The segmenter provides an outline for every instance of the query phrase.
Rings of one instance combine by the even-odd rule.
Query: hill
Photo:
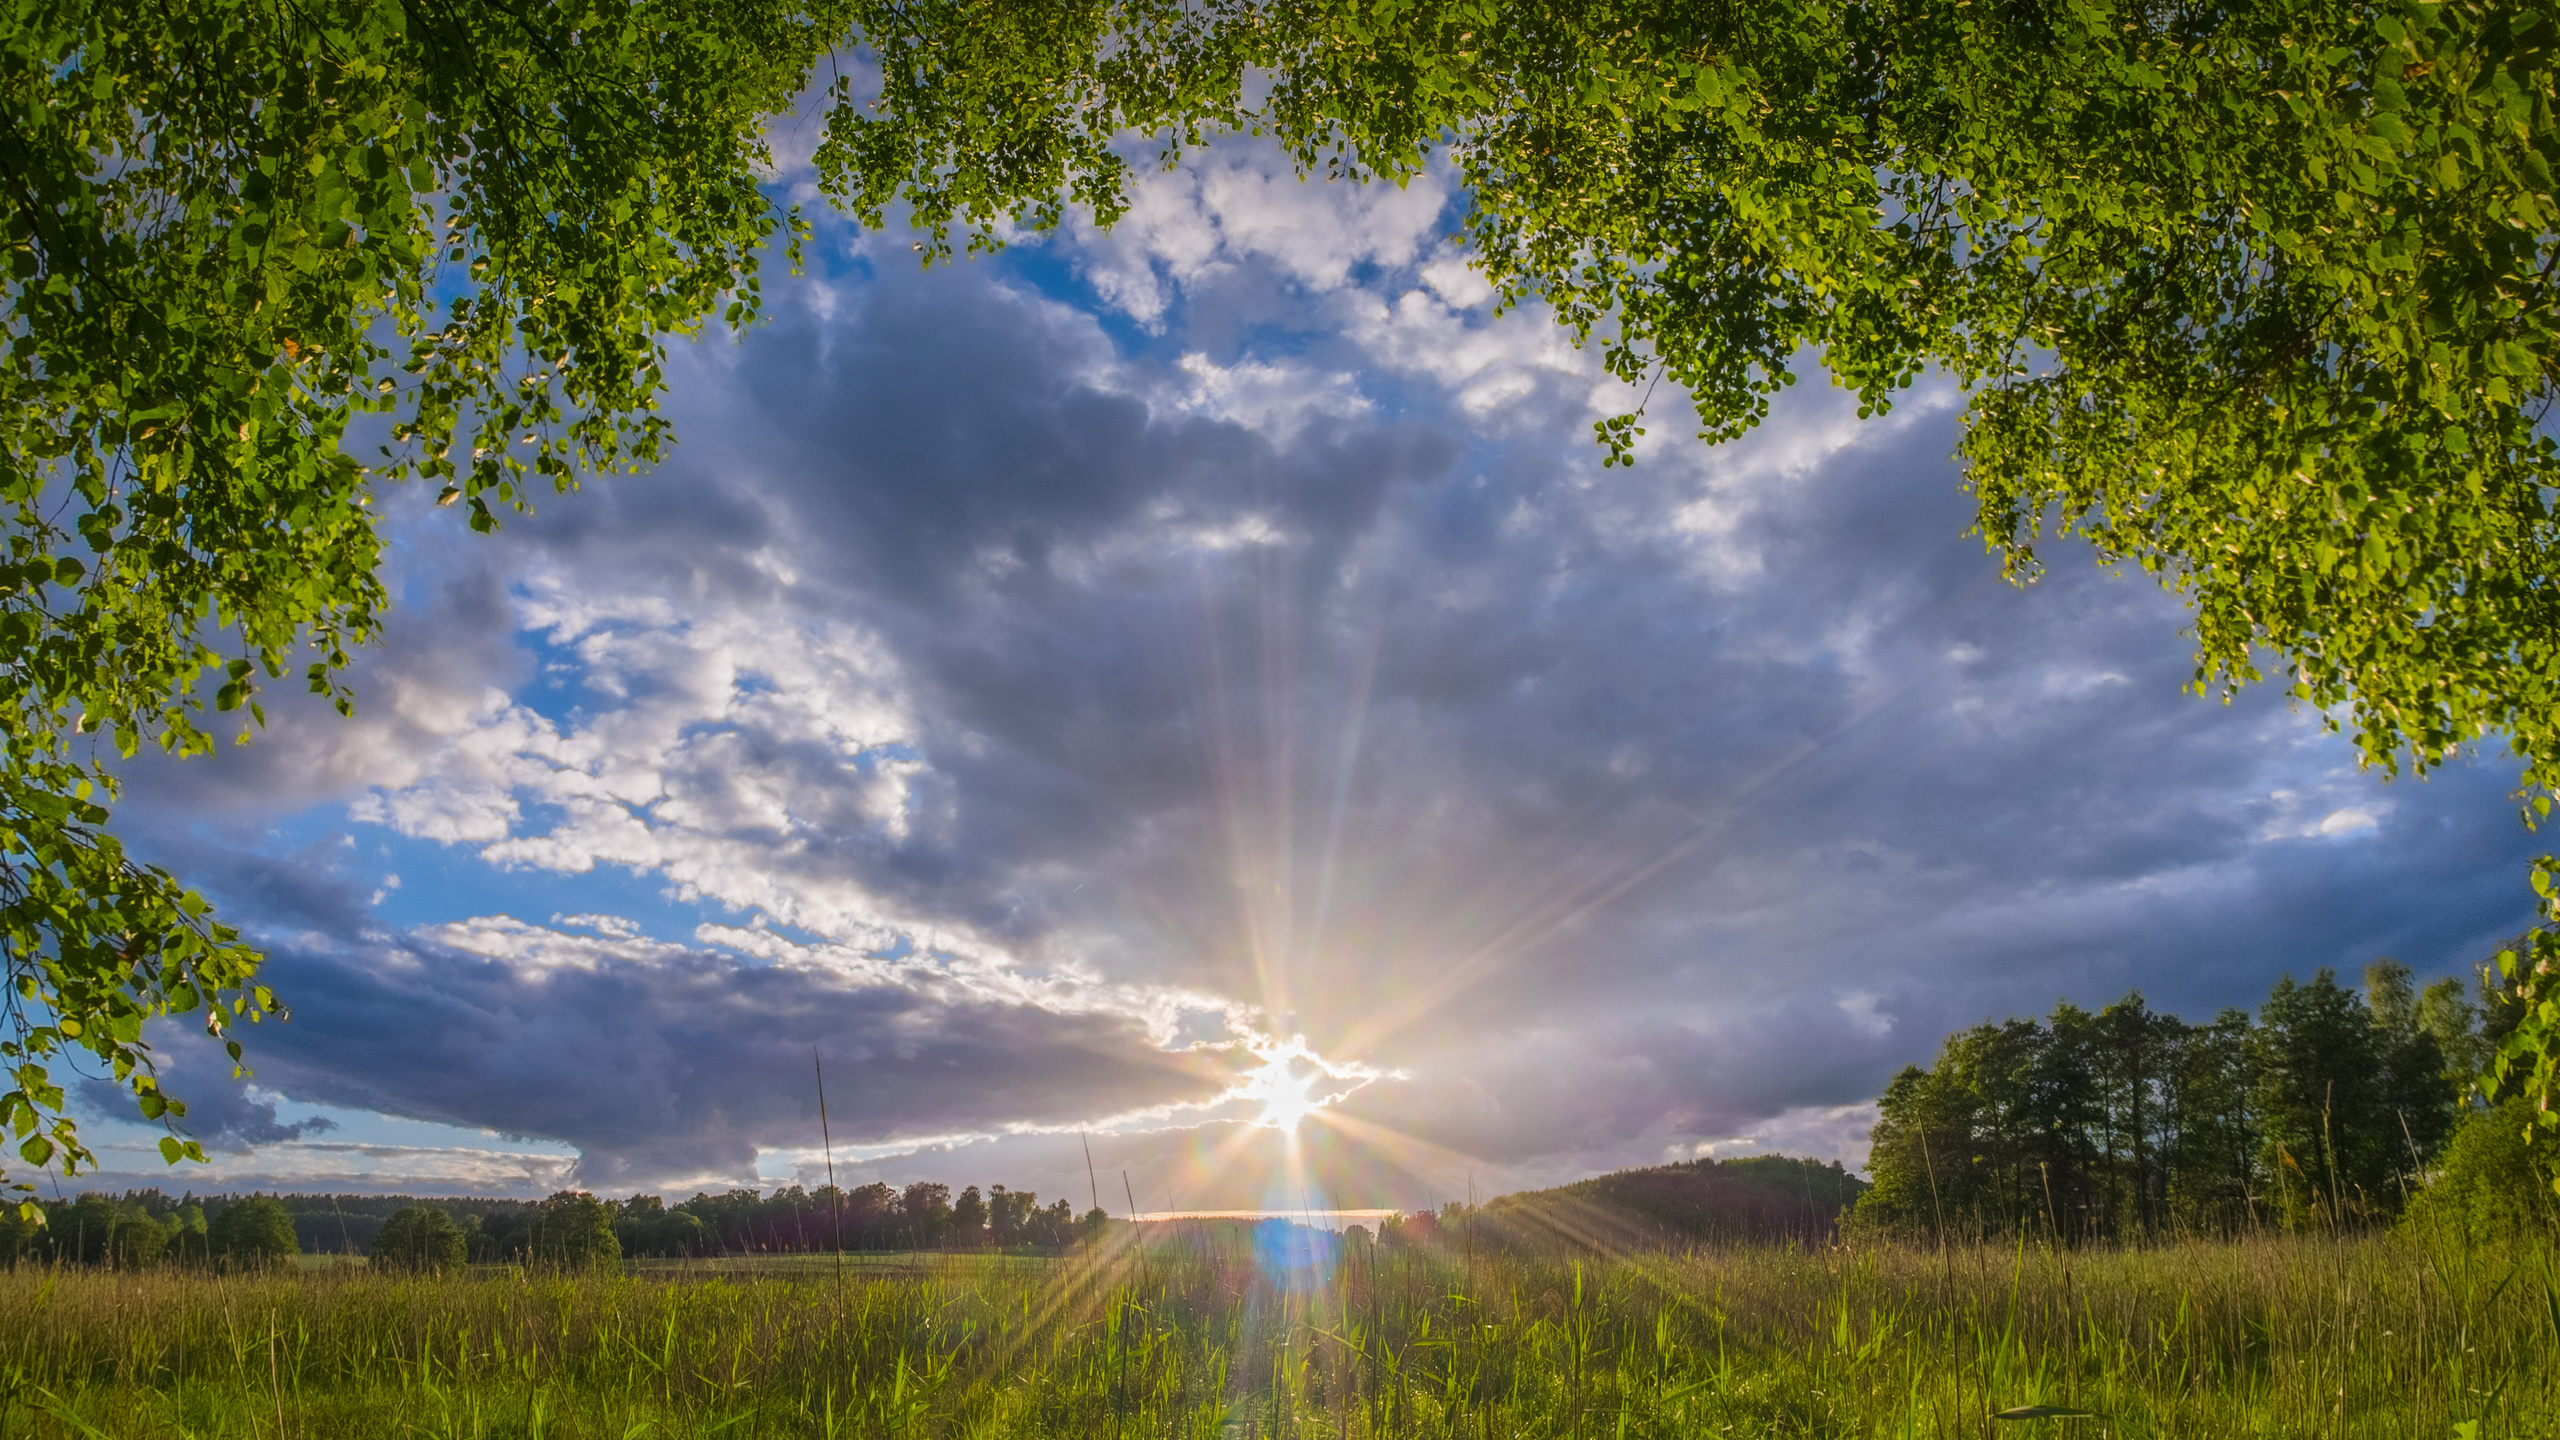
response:
[[[1706,1159],[1610,1173],[1555,1188],[1500,1196],[1481,1208],[1485,1227],[1496,1236],[1522,1244],[1617,1251],[1681,1245],[1795,1241],[1824,1244],[1837,1236],[1839,1219],[1870,1186],[1834,1162],[1780,1156],[1761,1156],[1727,1160]]]

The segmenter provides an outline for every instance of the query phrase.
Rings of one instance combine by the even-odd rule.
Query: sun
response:
[[[1249,1102],[1260,1107],[1250,1124],[1294,1135],[1302,1121],[1312,1117],[1331,1119],[1320,1114],[1376,1080],[1409,1078],[1402,1070],[1383,1070],[1358,1061],[1336,1061],[1319,1056],[1300,1034],[1285,1040],[1260,1035],[1242,1042],[1259,1064],[1238,1074],[1233,1084],[1218,1097],[1218,1103]]]
[[[1246,1074],[1237,1092],[1239,1097],[1260,1102],[1262,1109],[1254,1124],[1293,1133],[1301,1121],[1324,1103],[1311,1092],[1324,1072],[1317,1067],[1300,1068],[1301,1053],[1296,1046],[1268,1053],[1264,1065]]]

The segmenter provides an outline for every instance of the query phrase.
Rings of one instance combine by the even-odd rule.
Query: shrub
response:
[[[2560,1225],[2560,1200],[2552,1190],[2554,1161],[2560,1158],[2560,1145],[2547,1135],[2529,1146],[2523,1134],[2534,1118],[2531,1102],[2521,1095],[2493,1108],[2467,1114],[2444,1149],[2435,1179],[2413,1200],[2403,1225],[2413,1230],[2449,1234],[2472,1241]]]

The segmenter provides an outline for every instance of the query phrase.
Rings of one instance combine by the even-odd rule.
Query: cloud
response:
[[[1071,229],[1072,257],[1104,304],[1153,329],[1162,329],[1178,302],[1200,303],[1205,292],[1245,292],[1261,302],[1275,289],[1298,301],[1350,288],[1363,267],[1405,271],[1425,251],[1452,198],[1446,167],[1434,167],[1402,187],[1310,184],[1298,179],[1265,146],[1229,141],[1174,171],[1142,169],[1132,189],[1128,215],[1108,233],[1080,223]]]
[[[1081,1006],[998,995],[928,956],[897,963],[808,952],[767,964],[722,948],[569,933],[502,917],[482,917],[390,942],[273,950],[268,981],[294,999],[296,1019],[248,1035],[261,1086],[299,1100],[576,1144],[580,1182],[600,1187],[675,1176],[749,1177],[760,1148],[795,1145],[817,1134],[812,1055],[827,1061],[836,1134],[857,1145],[1045,1125],[1214,1099],[1234,1069],[1224,1052],[1166,1048],[1145,1022],[1102,995]],[[201,1044],[176,1033],[160,1042],[177,1052],[195,1115],[235,1113],[215,1122],[230,1147],[304,1138],[329,1122],[276,1126],[273,1104],[211,1080],[217,1069],[187,1063]]]
[[[274,1093],[574,1143],[594,1184],[740,1175],[809,1141],[808,1049],[842,1057],[866,1164],[1016,1163],[1072,1179],[1050,1128],[1103,1125],[1173,1188],[1226,1134],[1189,1109],[1231,1081],[1230,1056],[1189,1047],[1250,1029],[1406,1075],[1344,1101],[1326,1184],[1413,1196],[1466,1181],[1539,1183],[1758,1135],[1839,1145],[1855,1106],[1957,1024],[2140,988],[2171,1010],[2253,1002],[2277,973],[2394,954],[2441,968],[2524,920],[2512,763],[2487,756],[2387,788],[2276,690],[2200,704],[2175,600],[2061,547],[2032,592],[2005,586],[1975,539],[1951,463],[1953,395],[1927,387],[1881,422],[1816,384],[1789,392],[1763,431],[1713,451],[1686,441],[1676,399],[1656,396],[1638,468],[1601,471],[1589,421],[1635,402],[1532,310],[1496,319],[1436,237],[1450,194],[1301,187],[1248,146],[1155,182],[1123,231],[921,276],[851,245],[834,274],[776,287],[774,323],[676,356],[679,452],[655,474],[600,480],[486,542],[398,496],[400,613],[361,671],[357,721],[280,703],[270,736],[206,764],[137,766],[130,832],[276,945],[275,978],[302,1018],[258,1043]]]
[[[189,1067],[189,1079],[201,1081],[179,1088],[168,1075],[161,1078],[188,1105],[187,1113],[171,1122],[176,1133],[199,1140],[209,1151],[249,1152],[262,1147],[301,1140],[337,1129],[336,1121],[320,1115],[289,1123],[281,1122],[274,1096],[253,1086],[223,1082],[218,1067]],[[103,1078],[82,1079],[78,1091],[89,1109],[100,1116],[121,1118],[132,1114],[132,1101],[126,1088]]]
[[[577,1184],[575,1157],[480,1146],[426,1146],[289,1141],[261,1145],[254,1154],[215,1153],[209,1163],[168,1170],[143,1148],[100,1146],[103,1169],[83,1173],[82,1189],[107,1191],[178,1186],[197,1193],[283,1190],[343,1194],[484,1195],[503,1198],[546,1195]]]

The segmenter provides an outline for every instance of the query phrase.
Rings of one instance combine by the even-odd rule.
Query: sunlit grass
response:
[[[2394,1238],[2300,1238],[2070,1255],[2027,1249],[1756,1250],[1596,1261],[1358,1253],[1322,1283],[1292,1292],[1257,1271],[1248,1248],[1148,1249],[1043,1262],[924,1257],[799,1261],[789,1271],[564,1277],[499,1273],[412,1280],[347,1268],[254,1276],[25,1270],[0,1275],[0,1434],[46,1436],[1077,1436],[1179,1440],[1508,1440],[1512,1437],[1656,1440],[1695,1436],[2526,1436],[2560,1431],[2552,1384],[2560,1304],[2548,1255],[2531,1245],[2436,1251]],[[2097,1412],[2094,1418],[1993,1419],[1994,1412],[2037,1406]]]

